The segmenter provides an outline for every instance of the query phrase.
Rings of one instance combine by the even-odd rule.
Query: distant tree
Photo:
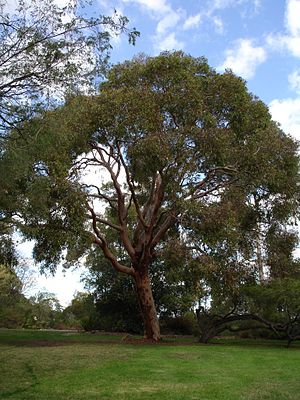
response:
[[[0,235],[0,326],[5,327],[19,327],[23,326],[26,314],[30,306],[25,294],[27,289],[32,289],[34,278],[26,263],[22,260],[20,258],[16,250],[10,231],[9,233]]]
[[[154,59],[143,56],[116,66],[112,69],[98,96],[85,97],[81,96],[70,100],[66,106],[51,112],[26,124],[26,142],[13,132],[6,144],[5,153],[0,163],[0,169],[6,167],[6,178],[3,189],[7,191],[4,210],[11,216],[16,215],[15,221],[27,237],[36,240],[34,253],[37,260],[44,262],[44,266],[54,269],[63,255],[70,263],[94,247],[102,250],[104,256],[116,271],[129,275],[133,280],[143,318],[145,334],[150,340],[160,340],[160,329],[151,287],[150,269],[155,269],[155,262],[168,235],[176,225],[178,230],[187,215],[198,213],[201,218],[206,208],[214,207],[224,196],[240,194],[244,199],[256,192],[279,207],[294,208],[298,197],[298,167],[297,144],[272,122],[266,106],[247,91],[245,83],[230,72],[219,74],[210,68],[204,58],[194,58],[179,52],[162,54]],[[113,245],[115,232],[119,237],[119,245],[126,258],[115,252]],[[85,181],[83,175],[89,172],[93,182]]]
[[[8,266],[1,264],[0,276],[0,280],[1,306],[5,307],[6,306],[18,302],[21,296],[21,292],[22,284],[18,277],[16,275],[12,268]]]
[[[23,325],[27,328],[58,328],[60,323],[62,319],[62,308],[58,300],[54,294],[45,291],[37,293],[35,296],[30,297],[29,301],[31,306],[26,315],[26,321]]]
[[[93,330],[102,329],[101,324],[101,317],[97,311],[94,297],[91,293],[81,292],[77,292],[72,300],[71,305],[65,308],[62,316],[64,321],[68,324],[69,323],[73,328],[74,326],[88,331]]]
[[[37,287],[37,276],[38,272],[33,268],[32,264],[32,260],[19,258],[18,263],[15,267],[14,270],[16,274],[20,280],[22,284],[21,291],[24,296],[29,297],[32,293],[36,291]]]
[[[2,233],[0,237],[0,264],[8,266],[11,268],[17,265],[19,261],[18,255],[12,238],[11,232],[10,230],[6,230],[7,233]]]
[[[20,122],[25,120],[33,113],[45,107],[45,100],[62,99],[66,94],[94,88],[107,67],[112,37],[123,33],[127,34],[130,42],[134,43],[138,33],[135,29],[129,31],[127,18],[116,13],[112,17],[100,15],[93,17],[88,17],[84,15],[85,7],[91,2],[85,1],[66,1],[64,7],[58,6],[54,0],[34,0],[28,1],[16,0],[16,9],[12,10],[9,0],[1,0],[0,6],[0,136],[6,135],[9,129],[13,127],[20,129]]]
[[[0,264],[0,327],[4,327],[8,328],[15,327],[22,327],[26,318],[26,313],[30,307],[28,302],[22,293],[22,283],[11,266]]]

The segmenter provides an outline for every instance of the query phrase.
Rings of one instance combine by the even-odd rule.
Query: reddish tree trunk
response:
[[[137,270],[134,276],[136,287],[137,294],[142,316],[144,325],[144,333],[147,339],[155,341],[159,341],[161,339],[160,332],[160,328],[157,314],[152,292],[149,276],[147,272],[141,273]]]

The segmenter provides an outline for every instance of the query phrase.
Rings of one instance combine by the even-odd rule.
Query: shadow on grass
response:
[[[145,345],[164,346],[235,346],[253,348],[284,348],[287,344],[286,340],[248,339],[224,338],[226,337],[212,339],[208,344],[200,343],[196,337],[175,335],[167,335],[163,337],[161,342],[157,343],[151,342],[140,336],[127,334],[110,334],[72,333],[72,335],[65,332],[14,330],[0,330],[0,344],[18,347],[53,347],[66,346],[97,345],[101,346],[112,345],[126,345],[141,346]],[[300,340],[292,342],[291,349],[300,349]]]
[[[29,377],[29,379],[33,382],[25,388],[13,389],[15,390],[8,391],[1,393],[0,394],[0,399],[12,398],[12,396],[18,395],[24,393],[25,393],[30,390],[37,386],[39,383],[36,374],[35,374],[32,366],[28,364],[25,365],[25,370]]]

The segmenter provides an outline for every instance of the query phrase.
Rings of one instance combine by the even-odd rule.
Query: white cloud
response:
[[[300,35],[298,36],[278,35],[272,35],[272,34],[267,37],[267,43],[273,50],[280,51],[284,51],[288,50],[293,56],[300,58]]]
[[[258,12],[260,10],[261,6],[261,0],[254,0],[254,6],[255,12]]]
[[[183,30],[189,30],[187,29],[197,28],[201,22],[206,21],[212,21],[216,29],[217,33],[224,34],[224,24],[221,18],[217,14],[221,10],[231,7],[236,7],[245,4],[249,3],[253,3],[253,7],[256,14],[258,12],[261,5],[261,0],[207,0],[207,6],[205,10],[197,14],[189,16],[185,21],[183,25]]]
[[[215,26],[215,28],[217,32],[217,33],[222,34],[224,33],[224,24],[221,18],[216,16],[213,18],[213,22]]]
[[[287,99],[275,99],[269,104],[269,108],[273,119],[281,124],[282,129],[287,133],[293,135],[296,139],[300,140],[300,98],[293,99],[289,98]]]
[[[234,73],[241,76],[246,79],[248,79],[254,76],[256,68],[266,60],[266,52],[263,47],[253,45],[253,41],[250,39],[241,39],[237,41],[236,46],[232,49],[226,50],[225,53],[226,58],[222,65],[218,66],[218,70],[223,70],[227,68],[232,69]]]
[[[32,296],[36,294],[40,291],[47,291],[54,294],[64,307],[70,304],[75,292],[84,290],[84,285],[81,281],[81,275],[87,271],[83,265],[77,269],[69,269],[65,271],[61,265],[58,265],[55,275],[48,274],[43,276],[39,272],[39,266],[35,264],[32,258],[32,253],[34,245],[34,241],[24,241],[16,234],[14,238],[16,243],[18,252],[33,273],[36,283],[26,294],[27,295]]]
[[[104,8],[108,8],[109,7],[109,3],[108,0],[97,0],[97,2],[100,6]]]
[[[176,36],[183,26],[178,24],[185,13],[185,11],[181,9],[174,9],[171,2],[166,0],[120,0],[124,3],[134,3],[140,5],[144,11],[148,12],[153,19],[157,20],[156,32],[153,38],[153,45],[155,49],[160,51],[165,50],[181,49],[184,47],[184,43],[178,40]]]
[[[300,35],[299,37],[287,36],[280,35],[274,36],[270,35],[267,39],[267,42],[269,46],[275,50],[284,51],[288,50],[294,57],[299,57],[300,59]]]
[[[180,41],[178,41],[174,32],[173,32],[168,35],[161,41],[159,42],[157,46],[156,46],[159,51],[170,50],[179,50],[184,48],[184,43]]]
[[[285,18],[286,34],[269,35],[267,38],[267,42],[270,47],[275,50],[284,51],[288,50],[293,56],[300,58],[300,0],[287,0],[287,4],[285,14]]]
[[[67,6],[69,2],[67,1],[69,0],[54,0],[54,2],[57,6],[62,8],[63,7]]]
[[[286,15],[286,25],[288,30],[292,36],[300,36],[300,1],[298,0],[288,0],[287,4]]]
[[[300,93],[300,71],[294,71],[293,73],[288,76],[288,78],[289,84],[291,89],[296,91],[299,95]]]
[[[234,0],[212,0],[210,4],[213,9],[219,9],[226,8],[234,4],[235,3],[240,3],[240,1]]]
[[[37,282],[40,291],[47,291],[54,294],[57,298],[63,307],[69,306],[74,296],[75,292],[80,291],[84,291],[84,285],[81,281],[81,276],[87,270],[83,267],[79,269],[72,269],[64,270],[62,266],[58,266],[57,271],[54,276],[50,275],[37,275]]]
[[[164,0],[121,0],[125,3],[136,3],[144,7],[150,11],[160,14],[164,14],[170,11],[171,9],[170,5]]]
[[[162,18],[159,22],[157,26],[156,31],[158,34],[162,35],[171,28],[175,27],[179,21],[181,17],[180,17],[179,13],[176,12],[172,10],[173,11],[169,13]]]
[[[203,16],[199,13],[195,15],[193,15],[191,16],[186,19],[183,26],[183,29],[186,30],[193,28],[198,27],[201,21],[202,17]]]
[[[261,2],[261,0],[210,0],[209,4],[211,8],[215,10],[227,8],[233,6],[239,6],[243,4],[249,3],[253,3],[256,12],[260,8]]]
[[[14,12],[15,10],[16,12],[17,5],[17,1],[15,0],[9,0],[11,1],[0,2],[0,7],[1,5],[0,11],[2,11],[2,8],[4,13],[9,13],[9,14]]]

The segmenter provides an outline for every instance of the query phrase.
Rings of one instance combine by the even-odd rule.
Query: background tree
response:
[[[68,326],[72,328],[76,327],[82,329],[89,331],[102,329],[101,324],[101,317],[97,311],[94,297],[91,293],[85,292],[77,292],[72,300],[71,305],[67,307],[63,310],[62,316],[64,323]]]
[[[62,308],[60,304],[55,295],[46,291],[42,291],[29,298],[30,307],[28,309],[26,313],[26,319],[24,323],[24,327],[34,329],[38,328],[39,329],[59,328],[62,321]]]
[[[245,290],[248,302],[248,306],[252,313],[260,318],[264,323],[267,328],[271,329],[276,336],[288,340],[288,347],[293,340],[300,339],[300,282],[299,278],[292,277],[280,279],[279,278],[266,282],[261,285],[253,286]]]
[[[17,265],[19,261],[18,255],[12,238],[11,232],[9,229],[5,235],[4,231],[1,236],[0,245],[0,264],[8,266],[11,268]]]
[[[293,255],[297,242],[297,236],[291,226],[296,208],[292,209],[288,207],[278,213],[278,203],[269,198],[267,207],[258,208],[256,192],[252,196],[248,196],[241,204],[241,197],[236,195],[232,198],[223,197],[218,203],[208,207],[199,214],[188,216],[186,226],[186,235],[188,242],[192,244],[194,269],[200,274],[196,278],[206,291],[208,301],[200,297],[197,313],[201,341],[205,342],[217,335],[221,334],[225,331],[238,332],[244,330],[254,330],[254,327],[271,329],[275,332],[276,319],[280,319],[280,308],[270,294],[276,292],[278,298],[287,294],[278,290],[271,291],[273,287],[281,288],[285,285],[292,288],[291,279],[296,289],[299,264]],[[295,310],[296,300],[290,300]],[[281,314],[282,322],[287,318]],[[283,324],[277,331],[283,331]],[[253,308],[253,302],[258,306]],[[271,308],[274,314],[268,312]]]
[[[6,265],[0,264],[0,327],[16,327],[21,325],[23,321],[24,317],[22,318],[23,309],[22,304],[23,297],[21,291],[22,284],[14,272],[13,269]]]
[[[18,212],[16,222],[28,238],[36,240],[35,257],[52,269],[68,248],[67,261],[76,259],[90,250],[92,244],[100,249],[116,271],[129,275],[134,281],[143,318],[145,333],[149,339],[159,340],[160,334],[157,312],[152,294],[149,270],[155,267],[155,260],[168,233],[175,225],[179,227],[189,213],[201,213],[205,207],[213,207],[222,197],[242,193],[244,198],[257,191],[277,203],[293,208],[297,199],[298,168],[297,145],[272,122],[266,106],[254,96],[249,94],[243,81],[229,72],[220,75],[210,68],[204,58],[194,58],[179,52],[162,54],[154,58],[143,57],[118,65],[112,69],[98,96],[74,98],[64,107],[26,124],[26,144],[14,132],[6,145],[6,151],[1,161],[6,168],[6,212],[12,214]],[[127,254],[126,260],[115,253],[111,240],[112,232],[117,232],[122,253]],[[93,172],[93,181],[84,180],[84,174]],[[110,213],[103,212],[108,206]]]
[[[133,44],[138,33],[135,29],[128,29],[128,19],[116,13],[111,17],[100,15],[85,17],[85,8],[91,2],[83,1],[66,1],[66,6],[60,7],[52,0],[45,0],[41,2],[36,0],[27,1],[17,0],[15,10],[10,10],[8,0],[1,0],[0,6],[0,134],[5,136],[8,130],[17,126],[20,130],[20,122],[25,120],[35,112],[45,107],[45,100],[62,100],[67,93],[94,90],[106,68],[111,47],[112,36],[127,33],[129,41]]]

